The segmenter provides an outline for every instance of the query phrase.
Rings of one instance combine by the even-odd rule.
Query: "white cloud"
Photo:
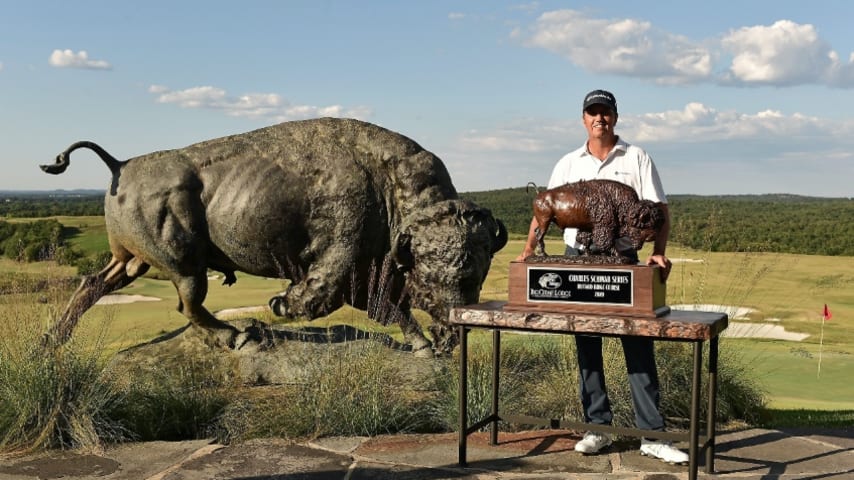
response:
[[[148,88],[149,93],[157,95],[156,102],[167,104],[174,104],[183,108],[220,110],[230,116],[255,119],[264,118],[282,121],[302,119],[325,116],[364,119],[371,115],[371,110],[366,107],[345,108],[339,105],[324,106],[294,105],[279,95],[272,93],[249,93],[237,96],[231,96],[223,89],[211,86],[200,86],[177,91],[173,91],[166,86],[158,85],[153,85]]]
[[[786,20],[780,20],[769,26],[755,26],[742,28],[725,35],[721,42],[722,47],[734,55],[727,78],[750,84],[791,85],[809,83],[822,83],[833,63],[834,53],[827,43],[820,39],[815,28],[808,24],[799,24]]]
[[[464,19],[467,16],[463,13],[457,12],[452,12],[448,14],[448,19],[453,21],[460,20]]]
[[[221,108],[225,106],[222,99],[225,99],[226,94],[225,90],[209,86],[194,87],[179,91],[163,90],[161,85],[157,102],[160,103],[171,103],[176,104],[183,108]]]
[[[637,142],[672,142],[687,143],[761,139],[765,142],[788,141],[794,138],[827,138],[837,135],[854,135],[854,123],[832,121],[799,113],[787,114],[774,110],[766,110],[753,113],[740,113],[732,111],[719,111],[699,103],[689,103],[683,109],[633,116],[621,117],[619,125],[626,136]]]
[[[687,103],[683,109],[636,115],[621,115],[616,130],[629,141],[641,144],[666,142],[670,143],[689,144],[701,142],[752,141],[759,139],[766,143],[809,139],[813,141],[835,138],[854,138],[854,121],[841,122],[797,113],[787,114],[774,110],[766,110],[753,113],[741,113],[733,111],[721,111],[697,102]],[[471,130],[462,135],[456,144],[459,150],[467,152],[500,152],[539,153],[573,149],[584,142],[585,134],[580,121],[576,120],[553,121],[529,119],[517,124],[497,128],[489,131]]]
[[[682,36],[671,34],[655,28],[649,22],[630,19],[595,19],[575,10],[559,10],[543,13],[527,33],[517,30],[511,34],[516,37],[523,37],[524,44],[531,47],[543,48],[562,56],[588,71],[599,73],[646,77],[661,83],[682,83],[698,81],[710,77],[712,65],[712,51]]]
[[[109,62],[102,60],[95,60],[89,59],[88,54],[84,49],[76,53],[69,49],[61,50],[55,49],[52,53],[49,59],[49,65],[59,68],[72,68],[93,69],[108,70],[112,68]]]
[[[617,132],[628,141],[643,146],[653,155],[664,182],[672,193],[716,194],[784,192],[811,195],[851,197],[850,179],[854,172],[854,120],[842,121],[774,110],[750,112],[722,111],[698,102],[691,102],[681,109],[637,115],[620,115]],[[466,131],[454,144],[435,150],[448,167],[459,191],[474,191],[523,186],[532,181],[544,185],[555,163],[561,156],[583,144],[586,134],[580,120],[554,120],[532,118],[496,128]]]
[[[0,62],[0,71],[4,70],[3,69],[3,64],[4,63]]]
[[[563,120],[555,122],[539,121],[535,119],[523,119],[511,125],[503,126],[491,131],[479,130],[470,130],[461,135],[457,142],[457,148],[462,151],[473,152],[498,152],[537,153],[555,151],[566,145],[566,137],[568,132],[574,133],[582,130],[580,121]]]
[[[854,89],[854,52],[844,62],[812,25],[780,20],[770,25],[747,26],[729,32],[716,39],[693,39],[657,28],[647,21],[635,19],[606,19],[594,18],[576,10],[557,10],[544,13],[527,29],[514,29],[509,35],[529,47],[542,48],[560,55],[584,70],[595,73],[645,78],[660,84],[717,83],[724,85],[763,85],[784,86],[815,84]]]
[[[159,94],[161,93],[168,92],[169,88],[165,86],[161,85],[151,85],[147,90],[151,93]]]

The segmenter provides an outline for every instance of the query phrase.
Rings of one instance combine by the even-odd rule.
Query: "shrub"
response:
[[[76,339],[60,348],[49,350],[41,347],[41,335],[45,332],[41,320],[49,309],[45,304],[22,309],[19,304],[5,307],[0,322],[0,334],[5,339],[0,345],[0,449],[26,451],[57,447],[96,448],[104,441],[113,441],[123,438],[124,433],[119,425],[108,417],[107,410],[119,398],[113,386],[113,373],[102,361],[102,338]]]
[[[502,348],[500,361],[499,394],[499,411],[521,413],[527,398],[532,392],[526,390],[532,383],[532,377],[542,366],[539,362],[547,356],[537,355],[539,342],[535,342],[533,348]],[[492,408],[492,355],[484,336],[479,338],[475,334],[471,338],[468,358],[467,411],[470,422],[479,420],[489,415]],[[459,350],[456,350],[453,360],[446,363],[438,374],[436,383],[439,393],[431,399],[426,408],[443,431],[455,431],[459,424]]]
[[[503,335],[499,398],[501,412],[537,417],[581,421],[583,416],[578,390],[578,375],[574,340],[569,336],[553,336]],[[719,344],[718,393],[717,421],[756,420],[765,403],[764,394],[741,362],[737,350],[727,348],[726,341]],[[689,343],[656,342],[656,357],[662,392],[661,410],[671,427],[684,427],[690,411],[690,396],[684,393],[691,391],[693,346]],[[617,338],[605,338],[603,342],[603,356],[609,396],[616,426],[633,427],[635,418],[622,348]],[[469,353],[468,406],[470,424],[485,417],[491,412],[491,356],[484,343],[473,343]],[[430,409],[441,419],[439,423],[447,430],[455,430],[458,425],[458,359],[441,374],[438,384],[440,391]],[[705,418],[706,402],[701,402],[701,415]],[[502,425],[505,430],[519,427]]]
[[[300,383],[279,388],[266,388],[254,391],[244,391],[244,397],[227,408],[220,421],[220,437],[227,440],[237,440],[258,437],[310,438],[331,435],[372,435],[423,430],[431,420],[419,406],[419,397],[412,388],[412,381],[405,381],[402,360],[406,358],[374,341],[360,341],[341,344],[329,344],[319,355],[316,349],[305,349],[304,376]],[[292,342],[288,348],[301,348],[297,342]]]
[[[112,257],[111,252],[105,251],[92,256],[88,256],[77,259],[73,264],[77,267],[78,275],[83,276],[95,274],[107,266]]]
[[[134,439],[143,441],[162,440],[169,441],[210,437],[216,429],[217,420],[223,411],[234,399],[236,388],[233,375],[220,364],[201,358],[187,358],[176,364],[164,364],[149,368],[132,368],[121,377],[134,380],[124,382],[115,389],[121,393],[121,398],[110,406],[109,416],[123,427]]]

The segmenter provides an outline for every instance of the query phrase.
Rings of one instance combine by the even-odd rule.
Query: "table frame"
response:
[[[580,422],[499,413],[499,374],[501,341],[501,331],[515,331],[564,334],[600,334],[589,330],[589,325],[583,332],[570,328],[558,331],[533,328],[522,328],[506,325],[476,323],[466,322],[466,307],[452,309],[451,322],[458,330],[460,342],[460,368],[459,395],[458,464],[463,467],[467,466],[466,452],[468,436],[486,426],[490,426],[490,445],[498,445],[498,421],[545,426],[551,428],[586,430],[640,437],[647,436],[665,440],[689,441],[689,480],[696,480],[700,455],[705,452],[705,473],[714,473],[714,458],[715,450],[718,353],[718,334],[727,327],[727,314],[712,312],[691,312],[701,316],[710,325],[692,338],[670,336],[665,333],[668,329],[662,329],[656,334],[626,333],[622,334],[606,331],[599,335],[612,337],[635,336],[652,336],[655,340],[688,342],[693,343],[693,363],[689,432],[665,432],[591,424]],[[493,330],[492,353],[492,397],[491,414],[469,426],[467,408],[468,386],[468,332],[476,328]],[[707,401],[707,413],[705,427],[701,433],[700,416],[703,347],[705,340],[709,342]],[[679,312],[674,312],[659,319],[664,322],[690,322],[692,318],[679,320]],[[482,304],[473,307],[481,312],[497,306]],[[612,315],[603,320],[614,320]]]

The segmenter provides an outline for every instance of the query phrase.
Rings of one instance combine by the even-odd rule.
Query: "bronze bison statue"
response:
[[[644,242],[653,241],[665,222],[665,215],[660,205],[648,200],[641,200],[632,187],[616,181],[597,179],[564,184],[538,193],[533,202],[534,217],[537,223],[535,256],[545,255],[544,238],[551,223],[563,228],[578,228],[577,241],[584,246],[584,254],[596,254],[614,257],[622,257],[617,248],[617,239],[627,238],[633,250],[639,250]]]
[[[67,169],[71,152],[84,147],[96,152],[113,174],[105,199],[105,217],[112,259],[99,273],[85,277],[49,335],[60,343],[67,340],[82,314],[104,295],[129,284],[153,266],[170,278],[179,296],[178,310],[196,327],[201,327],[221,345],[240,346],[253,336],[219,320],[204,307],[208,269],[223,272],[228,285],[236,280],[235,271],[292,281],[286,291],[270,299],[271,310],[279,316],[317,318],[329,314],[346,303],[363,310],[379,322],[398,322],[412,349],[430,353],[430,344],[409,310],[419,308],[432,315],[433,351],[444,354],[456,345],[455,331],[446,324],[450,307],[477,302],[493,255],[507,243],[506,227],[488,211],[460,198],[441,160],[409,138],[375,125],[351,119],[324,118],[283,123],[241,134],[206,141],[183,148],[151,153],[120,162],[95,143],[84,141],[71,144],[53,163],[40,168],[55,175]]]

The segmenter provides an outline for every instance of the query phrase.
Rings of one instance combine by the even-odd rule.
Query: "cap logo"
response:
[[[605,90],[595,90],[588,93],[585,98],[582,108],[585,110],[593,104],[603,104],[610,108],[616,115],[617,111],[617,105],[616,100],[612,93]]]
[[[594,99],[597,98],[603,98],[607,101],[610,102],[614,102],[613,98],[605,94],[601,93],[595,93],[597,94],[592,94],[590,95],[586,98],[585,102],[589,102]]]

